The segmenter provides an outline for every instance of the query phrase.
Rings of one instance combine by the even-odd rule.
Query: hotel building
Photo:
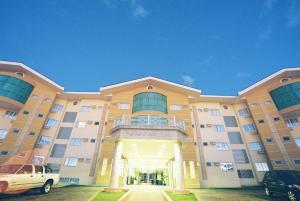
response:
[[[300,170],[300,68],[289,68],[283,69],[239,92],[237,96],[202,95],[200,90],[153,77],[148,77],[103,87],[98,92],[65,92],[64,88],[21,63],[0,61],[0,164],[31,163],[47,165],[60,174],[60,183],[65,184],[97,184],[114,188],[122,188],[128,185],[148,184],[168,186],[180,190],[187,188],[234,187],[259,185],[266,171],[272,169],[283,169]]]

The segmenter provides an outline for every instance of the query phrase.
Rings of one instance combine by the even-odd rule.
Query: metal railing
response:
[[[121,119],[117,119],[113,120],[113,123],[114,127],[121,126],[136,126],[155,127],[175,127],[180,129],[185,130],[185,122],[181,120],[176,120],[176,118],[175,117],[171,118],[167,118],[153,115],[142,115],[140,116],[131,116],[127,117],[123,116]]]

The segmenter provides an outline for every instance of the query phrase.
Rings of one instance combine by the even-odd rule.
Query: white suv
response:
[[[50,168],[46,166],[27,164],[10,164],[8,165],[4,165],[0,166],[0,193],[10,192],[14,192],[27,191],[31,189],[40,189],[41,193],[48,193],[53,185],[56,185],[59,181],[59,174],[54,174]]]

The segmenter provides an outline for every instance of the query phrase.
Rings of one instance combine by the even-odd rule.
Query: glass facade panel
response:
[[[132,111],[133,113],[146,110],[158,111],[163,113],[167,114],[167,99],[165,95],[153,92],[143,92],[145,93],[140,93],[135,95],[133,101],[133,109]]]
[[[150,115],[143,115],[139,116],[135,116],[131,118],[131,124],[134,125],[148,125],[153,126],[168,125],[168,122],[166,118],[158,116]]]
[[[270,94],[278,110],[281,110],[295,105],[300,104],[300,82],[296,82],[278,88],[271,91],[270,90]]]
[[[34,86],[27,82],[22,80],[15,77],[10,76],[6,75],[0,75],[0,96],[3,96],[14,100],[19,102],[23,104],[25,104],[30,95],[33,90]]]

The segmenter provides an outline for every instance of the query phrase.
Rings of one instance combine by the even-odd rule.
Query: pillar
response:
[[[175,174],[174,174],[176,181],[175,190],[182,191],[183,191],[185,187],[184,182],[183,164],[183,160],[182,151],[181,143],[180,142],[176,142],[175,144],[174,142],[174,155],[175,159],[174,163],[175,167],[174,168]]]
[[[119,177],[120,173],[119,173],[121,165],[122,159],[121,160],[122,152],[123,142],[119,141],[118,140],[115,144],[114,156],[113,160],[111,176],[109,188],[111,189],[115,189],[119,188]]]

